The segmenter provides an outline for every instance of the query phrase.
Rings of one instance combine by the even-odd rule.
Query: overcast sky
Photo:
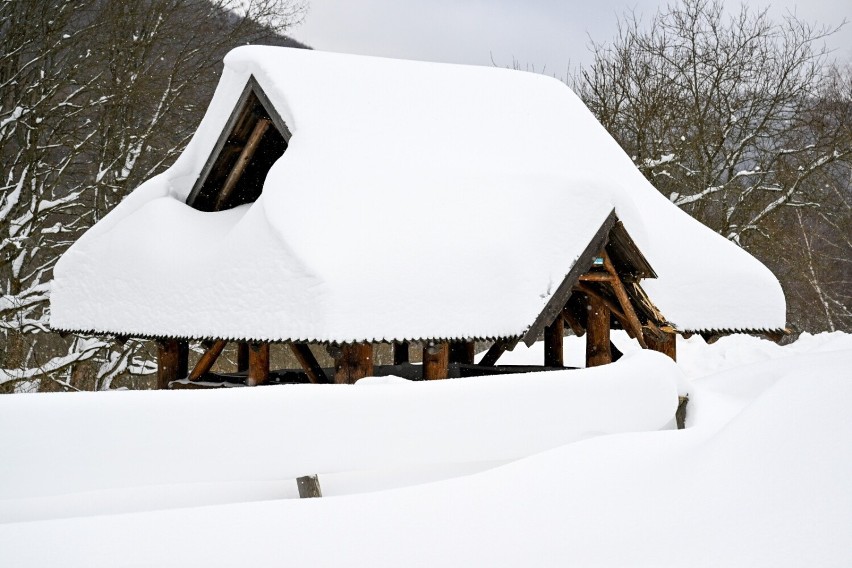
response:
[[[609,40],[615,35],[617,16],[632,9],[648,18],[662,5],[659,0],[375,0],[310,0],[310,10],[304,23],[291,30],[290,35],[316,49],[351,53],[433,61],[491,65],[491,57],[498,65],[511,65],[514,58],[520,65],[565,78],[569,65],[587,64],[590,59],[587,46],[589,37],[599,42]],[[833,24],[852,18],[852,2],[848,0],[813,0],[805,1],[779,0],[774,2],[748,3],[753,6],[771,6],[772,13],[779,17],[790,10],[806,21]],[[838,58],[852,62],[852,25],[848,25],[827,42]],[[735,9],[741,3],[728,1],[730,8]]]

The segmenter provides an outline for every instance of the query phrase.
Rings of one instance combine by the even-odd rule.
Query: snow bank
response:
[[[657,353],[638,353],[614,365],[587,370],[366,386],[334,385],[301,385],[208,391],[167,391],[46,394],[0,398],[0,432],[16,433],[0,439],[0,521],[136,510],[147,498],[164,506],[178,494],[177,505],[227,502],[229,494],[280,496],[281,492],[269,494],[268,482],[276,480],[282,485],[300,475],[389,470],[451,464],[454,471],[467,464],[507,461],[595,435],[660,429],[671,422],[677,405],[676,383],[682,375],[671,361]]]
[[[847,536],[852,522],[852,455],[852,418],[847,410],[852,402],[852,350],[790,357],[753,365],[715,383],[712,376],[701,380],[722,394],[736,382],[749,384],[761,368],[772,381],[759,377],[746,392],[730,395],[742,404],[724,423],[699,420],[688,430],[616,434],[572,443],[484,472],[442,482],[377,493],[328,499],[284,500],[127,515],[9,524],[0,529],[0,559],[13,566],[213,566],[554,566],[753,567],[850,566],[852,558]],[[361,391],[412,390],[417,386],[386,385]],[[528,419],[534,420],[538,408],[528,408]]]
[[[538,315],[613,208],[660,277],[645,287],[665,316],[681,329],[782,328],[785,324],[784,296],[775,277],[756,259],[686,215],[656,191],[572,91],[554,78],[503,69],[405,61],[250,45],[227,55],[223,75],[205,118],[184,153],[167,172],[146,182],[68,250],[56,266],[50,324],[56,328],[144,335],[325,341],[514,336],[523,334]],[[184,203],[250,76],[254,76],[293,134],[289,148],[270,170],[259,201],[236,211],[200,214]]]

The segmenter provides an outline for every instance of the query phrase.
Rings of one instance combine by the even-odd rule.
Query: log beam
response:
[[[493,367],[504,352],[509,349],[509,342],[505,340],[498,340],[488,350],[478,365],[488,367]]]
[[[423,346],[423,378],[426,380],[433,380],[446,379],[448,375],[449,355],[449,343],[445,342],[429,342]]]
[[[178,340],[168,338],[157,341],[158,351],[157,389],[168,389],[170,381],[179,380],[180,361],[180,346]]]
[[[314,356],[309,347],[306,343],[291,343],[290,346],[295,357],[307,375],[311,383],[318,384],[328,384],[330,382],[324,371]]]
[[[590,295],[588,305],[588,317],[586,339],[586,368],[610,363],[612,359],[610,348],[610,311],[606,304],[597,297]]]
[[[335,373],[334,382],[340,384],[354,384],[357,380],[372,375],[374,370],[373,355],[373,347],[371,343],[349,343],[341,345],[339,353],[335,361]]]
[[[220,210],[227,202],[236,185],[255,153],[264,134],[271,124],[271,119],[261,118],[255,126],[247,142],[227,178],[220,191],[213,210]]]
[[[270,348],[269,343],[251,343],[249,346],[249,365],[246,384],[249,386],[256,386],[264,383],[269,379],[270,361]]]
[[[189,376],[189,381],[196,381],[203,377],[207,373],[208,373],[226,346],[226,340],[217,340],[205,352],[199,359]]]
[[[475,341],[454,341],[450,343],[449,360],[450,363],[473,364],[475,355]]]
[[[551,325],[545,327],[544,338],[544,365],[547,367],[564,367],[563,347],[564,335],[564,320],[560,313]]]

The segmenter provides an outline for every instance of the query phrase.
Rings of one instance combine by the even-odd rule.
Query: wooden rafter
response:
[[[254,128],[220,191],[213,210],[220,210],[227,202],[236,185],[258,148],[261,140],[269,127],[272,123],[271,119],[261,118],[257,122]]]
[[[203,377],[207,373],[208,373],[226,346],[226,340],[218,340],[211,345],[200,358],[191,372],[188,377],[190,381],[196,381]]]
[[[629,327],[637,340],[643,348],[647,348],[642,331],[642,326],[624,287],[608,254],[604,250],[602,254],[604,262],[604,266],[607,271],[612,276],[612,280],[609,282],[620,304]]]

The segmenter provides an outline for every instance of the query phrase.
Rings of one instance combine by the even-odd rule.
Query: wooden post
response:
[[[249,363],[247,379],[247,386],[256,386],[262,384],[268,380],[269,376],[269,343],[251,343],[249,347]]]
[[[212,367],[226,346],[226,340],[217,340],[199,359],[189,376],[189,380],[195,381],[203,377]]]
[[[544,338],[544,365],[547,367],[564,367],[563,349],[564,331],[564,319],[560,313],[551,325],[545,327]]]
[[[237,345],[237,372],[244,372],[248,370],[249,364],[249,347],[248,343],[244,342],[239,342]]]
[[[645,342],[648,348],[659,352],[669,356],[672,360],[676,361],[676,340],[677,334],[668,332],[660,331],[656,333],[646,328],[644,331],[644,336]]]
[[[449,344],[446,342],[429,342],[423,346],[423,379],[430,380],[446,379],[448,375],[449,353]]]
[[[455,341],[450,343],[449,349],[449,362],[453,363],[468,364],[473,364],[475,355],[475,341]]]
[[[330,382],[322,368],[314,356],[309,347],[306,343],[291,343],[290,346],[293,353],[307,375],[312,384],[326,384]]]
[[[335,359],[335,373],[334,382],[340,384],[354,384],[358,379],[373,375],[373,347],[371,343],[349,343],[341,345],[339,356]]]
[[[157,341],[158,349],[157,389],[168,389],[171,381],[179,379],[180,361],[180,351],[179,340],[168,338]]]
[[[297,484],[300,498],[317,498],[322,497],[321,490],[317,475],[313,475],[309,476],[297,477]]]
[[[678,396],[678,405],[675,416],[677,429],[685,429],[686,414],[687,406],[689,399],[685,396]]]
[[[393,365],[399,365],[409,363],[409,342],[405,341],[399,342],[393,342]]]
[[[605,303],[596,296],[588,295],[588,310],[586,332],[586,367],[591,367],[611,363],[610,338],[610,312]]]

